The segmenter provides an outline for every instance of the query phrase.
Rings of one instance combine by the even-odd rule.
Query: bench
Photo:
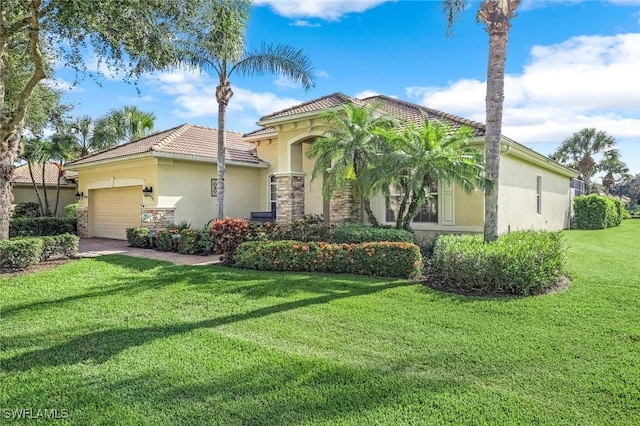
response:
[[[275,212],[269,211],[259,211],[255,212],[250,212],[250,221],[265,222],[270,222],[275,221]]]

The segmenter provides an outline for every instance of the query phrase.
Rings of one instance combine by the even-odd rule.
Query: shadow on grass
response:
[[[345,292],[335,293],[267,306],[244,313],[233,314],[211,319],[163,326],[123,329],[118,328],[89,333],[75,338],[69,341],[45,349],[28,352],[8,359],[0,364],[0,369],[7,371],[24,371],[42,366],[70,365],[91,360],[100,363],[104,362],[128,348],[141,345],[158,339],[186,333],[203,328],[212,328],[247,320],[261,318],[267,316],[314,305],[328,303],[334,300],[367,295],[394,288],[413,284],[405,282],[394,282],[357,287]]]

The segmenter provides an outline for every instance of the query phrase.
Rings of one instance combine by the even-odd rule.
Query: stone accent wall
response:
[[[304,175],[285,175],[283,176],[276,176],[277,205],[276,222],[282,224],[292,223],[294,221],[304,215]]]
[[[80,238],[88,238],[88,207],[77,207],[77,233]]]
[[[353,183],[346,183],[344,189],[334,193],[330,201],[330,224],[349,223],[360,223],[360,208],[359,203],[354,194]]]
[[[141,218],[141,224],[140,226],[149,228],[151,230],[161,230],[165,229],[169,226],[174,224],[175,216],[175,208],[142,207],[142,217],[146,214],[151,215],[150,221],[146,222]]]

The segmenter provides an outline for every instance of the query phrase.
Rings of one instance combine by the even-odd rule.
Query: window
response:
[[[217,186],[218,179],[214,178],[212,178],[211,181],[211,197],[217,197],[218,193],[218,184]]]
[[[273,175],[270,176],[269,185],[269,196],[270,210],[275,214],[277,206],[277,192],[276,177]]]
[[[536,204],[537,214],[542,214],[542,203],[541,205],[542,199],[542,176],[537,175],[536,188]]]
[[[414,222],[425,223],[438,223],[438,191],[437,184],[433,184],[431,188],[430,199],[424,204],[420,208],[413,220]],[[386,216],[385,220],[388,222],[395,222],[402,200],[402,195],[397,193],[397,189],[394,190],[392,189],[386,199]]]

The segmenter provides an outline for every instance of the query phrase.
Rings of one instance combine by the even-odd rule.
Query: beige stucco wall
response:
[[[326,212],[327,204],[323,198],[322,194],[323,180],[323,176],[318,176],[314,179],[312,179],[313,169],[315,165],[315,159],[311,159],[307,158],[307,154],[311,146],[310,142],[302,144],[302,153],[303,159],[302,164],[303,172],[305,172],[305,214],[323,214]]]
[[[159,159],[158,171],[157,207],[167,208],[175,207],[175,222],[188,221],[194,227],[202,227],[213,218],[217,216],[217,199],[211,196],[211,178],[217,178],[217,169],[214,163],[199,162],[179,160]],[[225,215],[234,218],[248,217],[251,211],[261,210],[260,201],[261,182],[260,177],[262,169],[227,165],[225,177]]]
[[[498,233],[504,233],[510,231],[528,229],[551,230],[562,230],[568,227],[570,207],[570,178],[542,168],[508,154],[501,156],[500,171]],[[538,175],[542,177],[542,209],[541,214],[537,214],[536,188]]]
[[[158,185],[156,159],[152,157],[121,160],[85,168],[81,168],[77,169],[79,174],[77,181],[78,190],[86,196],[90,194],[89,190],[95,190],[105,188],[109,188],[131,186],[140,186],[140,204],[147,203],[154,204],[154,201],[143,197],[142,191],[142,187],[146,186],[153,187],[154,192]],[[88,199],[84,198],[79,202],[80,206],[88,207]]]
[[[270,177],[273,173],[278,172],[278,154],[279,156],[277,139],[267,139],[255,143],[258,157],[269,164],[268,168],[259,170],[258,199],[259,207],[255,210],[260,211],[270,211],[269,198],[269,181]]]
[[[31,185],[13,185],[13,193],[14,197],[13,204],[32,202],[38,203],[38,199],[35,191]],[[67,186],[63,187],[60,187],[60,194],[58,208],[56,212],[56,216],[63,216],[64,212],[64,207],[67,205],[76,203],[75,194],[76,194],[76,190],[75,186],[72,187]],[[55,207],[57,190],[55,186],[51,187],[47,187],[47,196],[52,209]],[[42,187],[39,188],[42,201],[44,204],[44,195],[42,191]]]

